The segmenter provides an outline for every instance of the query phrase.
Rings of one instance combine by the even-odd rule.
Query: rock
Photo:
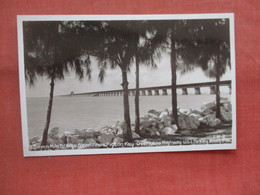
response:
[[[187,127],[186,121],[185,120],[183,116],[179,116],[178,119],[179,127],[182,129],[186,129]]]
[[[220,98],[220,102],[221,104],[229,102],[231,102],[227,99],[229,98],[221,97]]]
[[[207,110],[205,109],[215,110],[216,108],[216,106],[215,102],[211,102],[207,103],[203,103],[201,106],[201,110]]]
[[[59,128],[57,127],[55,127],[51,129],[48,135],[49,138],[55,139],[59,139],[58,135],[59,133]]]
[[[166,110],[162,112],[161,112],[159,116],[159,119],[161,119],[169,116],[169,112],[170,111]]]
[[[157,111],[152,109],[153,110],[149,110],[148,113],[150,113],[156,115],[158,118],[160,114],[161,113]]]
[[[151,127],[153,128],[149,128],[147,134],[148,135],[152,137],[155,136],[159,136],[160,134],[160,132],[158,132],[158,128],[156,127]]]
[[[199,120],[193,116],[187,115],[185,118],[186,126],[187,124],[187,129],[197,129],[200,124]]]
[[[218,118],[216,118],[215,121],[217,125],[221,123],[221,120]]]
[[[164,127],[164,123],[163,122],[159,122],[158,124],[158,128],[161,129],[165,128]]]
[[[42,140],[42,136],[39,136],[35,137],[31,139],[30,140],[30,145],[36,144],[36,145],[40,144]]]
[[[98,142],[101,143],[111,143],[112,141],[116,136],[113,134],[103,134],[105,135],[100,135],[97,139]]]
[[[146,127],[150,127],[152,125],[153,121],[146,118],[141,118],[140,123],[141,126]]]
[[[156,136],[160,136],[161,135],[159,131],[157,131],[155,132]]]
[[[224,122],[228,122],[232,121],[232,112],[226,111],[224,107],[221,107],[220,110],[221,120],[226,121]]]
[[[199,114],[192,113],[188,115],[191,116],[197,119],[198,119],[202,116]]]
[[[221,122],[221,120],[217,118],[216,117],[213,121],[213,119],[209,121],[208,120],[208,124],[210,127],[214,127],[220,124]]]
[[[156,134],[157,130],[155,129],[151,129],[149,132],[149,136],[153,137],[151,136],[157,136],[157,132]]]
[[[147,135],[145,134],[149,133],[148,128],[144,127],[141,127],[140,129],[140,133],[143,135]]]
[[[83,143],[84,139],[78,138],[79,136],[76,134],[69,131],[65,131],[63,135],[61,136],[59,140],[63,142],[61,143],[74,144]]]
[[[211,127],[215,127],[217,124],[215,120],[210,120],[209,122],[208,120],[208,125]]]
[[[228,112],[232,112],[232,106],[230,102],[227,102],[223,104],[224,109]]]
[[[160,131],[160,132],[162,136],[175,135],[175,134],[177,130],[170,127],[165,127],[165,128]]]
[[[56,144],[63,144],[63,141],[59,139],[53,139],[49,137],[47,140],[47,145]]]
[[[212,114],[206,115],[205,118],[204,116],[202,121],[201,118],[199,120],[201,124],[203,124],[207,125],[211,127],[214,127],[218,125],[218,123],[219,125],[221,121],[220,120],[216,118],[216,114],[214,113]]]
[[[123,121],[124,122],[117,121],[116,125],[115,126],[116,129],[119,129],[125,131],[127,127],[125,122]]]
[[[117,132],[116,128],[110,126],[106,126],[102,128],[98,131],[102,134],[116,134]]]
[[[157,121],[153,121],[151,125],[152,127],[156,127],[158,124],[158,122]]]
[[[172,108],[169,108],[165,110],[168,110],[169,115],[171,118],[172,114]]]
[[[78,136],[79,140],[80,139],[95,138],[99,136],[100,134],[101,136],[101,132],[97,132],[92,129],[76,130],[78,129],[74,130],[73,134]]]
[[[133,131],[132,130],[132,135],[133,139],[136,139],[141,137],[136,133]]]
[[[180,114],[178,118],[180,128],[183,129],[197,129],[199,127],[200,123],[199,119],[196,117],[192,115],[190,115]]]
[[[125,128],[126,128],[125,125],[124,121],[122,125],[122,123],[118,121],[116,124],[115,128],[116,132],[116,135],[124,136],[123,135],[125,131],[124,127]]]
[[[169,116],[165,116],[165,117],[161,119],[161,122],[163,122],[164,127],[170,127],[172,124],[172,120]]]
[[[117,137],[115,138],[114,138],[112,143],[123,143],[124,141],[124,139]]]
[[[208,125],[208,121],[206,117],[201,117],[198,119],[201,125]]]
[[[216,118],[216,114],[214,112],[213,114],[209,114],[205,116],[206,120],[209,121],[217,119]]]
[[[190,113],[191,112],[187,109],[180,109],[182,108],[178,109],[178,113],[181,114],[185,114],[185,115]]]
[[[61,137],[64,139],[62,139],[64,143],[68,144],[69,142],[70,144],[70,137],[72,137],[73,136],[71,132],[69,131],[65,131],[64,134],[65,135]]]
[[[73,136],[66,136],[67,138],[67,144],[75,144],[82,143],[85,141],[83,139],[79,139],[77,138],[79,137],[75,136],[71,135]]]
[[[124,130],[120,128],[121,129],[117,129],[116,135],[121,136],[124,134]]]
[[[96,139],[91,138],[89,138],[85,140],[84,143],[85,144],[95,144],[98,143],[94,140]]]
[[[64,135],[67,137],[68,137],[72,136],[72,132],[68,131],[64,131]]]
[[[63,133],[60,137],[60,140],[64,143],[62,144],[67,144],[67,138]]]
[[[198,115],[198,116],[201,115],[201,112],[197,110],[191,110],[190,112],[193,114]]]
[[[177,125],[173,125],[170,127],[176,131],[178,130],[178,129]]]
[[[150,113],[149,112],[147,116],[150,118],[157,119],[159,117],[157,115]]]
[[[201,114],[205,116],[210,114],[214,113],[214,111],[208,108],[207,108],[203,110],[202,110]]]

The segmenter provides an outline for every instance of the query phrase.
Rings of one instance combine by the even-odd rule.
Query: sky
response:
[[[78,80],[74,72],[69,73],[71,74],[66,75],[64,81],[56,81],[54,91],[54,96],[70,94],[72,91],[76,94],[77,93],[81,93],[97,91],[122,89],[121,85],[122,81],[122,76],[120,68],[112,69],[107,69],[103,83],[98,82],[98,71],[96,62],[94,58],[91,58],[92,76],[91,81],[86,78],[81,81]],[[169,85],[171,84],[171,82],[170,55],[164,54],[159,62],[157,60],[157,69],[153,69],[144,65],[140,65],[140,87],[149,87]],[[26,85],[26,97],[48,97],[50,92],[50,80],[44,77],[40,77],[35,83],[33,87]],[[214,81],[214,79],[209,79],[199,68],[191,72],[183,75],[177,72],[177,84],[182,84]],[[133,65],[128,75],[129,88],[135,88],[135,66]],[[221,78],[221,80],[231,80],[231,72],[228,68],[226,72]]]

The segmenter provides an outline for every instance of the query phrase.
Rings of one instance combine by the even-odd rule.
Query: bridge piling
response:
[[[215,86],[210,86],[210,94],[216,94]]]
[[[167,95],[167,89],[163,89],[163,91],[162,95]]]
[[[158,96],[159,94],[159,90],[155,90],[154,89],[155,93],[154,95]]]
[[[188,93],[187,88],[182,88],[182,95],[188,95]]]
[[[148,96],[152,96],[152,91],[150,90],[148,90]]]
[[[142,96],[146,96],[146,91],[144,90],[142,90],[141,94]]]
[[[200,87],[196,87],[194,88],[195,90],[195,95],[201,95]]]

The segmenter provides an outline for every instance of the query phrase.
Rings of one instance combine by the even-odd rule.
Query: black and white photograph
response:
[[[17,16],[21,113],[24,156],[80,155],[91,154],[133,153],[209,150],[223,150],[236,149],[236,101],[234,23],[234,15],[230,13],[220,14],[151,15],[55,15]]]

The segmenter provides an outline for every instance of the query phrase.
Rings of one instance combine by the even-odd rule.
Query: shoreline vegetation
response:
[[[229,30],[230,18],[210,19],[188,20],[160,20],[120,21],[23,21],[25,78],[30,87],[36,84],[38,77],[47,77],[50,83],[49,99],[40,147],[49,149],[50,144],[62,143],[67,148],[68,144],[75,142],[107,143],[114,142],[119,143],[123,142],[134,143],[137,139],[156,136],[162,138],[180,134],[186,129],[197,129],[202,125],[212,127],[222,124],[220,120],[227,118],[231,120],[224,108],[220,110],[220,82],[227,69],[231,69],[230,56],[230,34]],[[74,70],[79,80],[87,79],[91,81],[93,57],[94,57],[99,82],[104,82],[105,78],[113,80],[111,76],[106,75],[107,70],[120,68],[122,74],[121,85],[123,93],[124,124],[103,128],[98,131],[100,135],[96,135],[93,130],[77,130],[59,135],[59,128],[50,129],[55,82],[65,80],[65,75]],[[139,65],[145,65],[150,68],[156,68],[162,57],[162,53],[170,56],[169,65],[169,73],[171,77],[171,108],[162,112],[152,111],[141,119],[140,114],[139,96],[140,92],[140,76]],[[178,108],[177,99],[177,71],[183,74],[198,69],[202,69],[206,76],[216,80],[212,90],[216,97],[214,112],[203,113],[190,111],[186,112]],[[128,73],[134,65],[136,67],[135,84],[135,125],[131,124],[129,104],[129,82]],[[120,138],[118,131],[123,132]],[[134,125],[134,134],[131,130]]]
[[[172,113],[171,109],[166,109],[163,111],[149,110],[147,114],[140,118],[140,133],[138,134],[132,130],[133,142],[128,142],[124,135],[127,128],[125,122],[118,121],[116,124],[103,127],[97,130],[91,128],[80,130],[75,129],[70,131],[60,132],[58,127],[52,128],[48,134],[47,144],[41,146],[42,136],[38,136],[30,139],[30,150],[33,151],[45,150],[84,149],[111,148],[136,147],[172,146],[189,145],[223,144],[232,142],[232,106],[230,101],[226,98],[220,98],[220,118],[216,118],[216,101],[202,104],[200,110],[188,110],[178,108],[178,116],[179,130],[177,127],[172,118]],[[135,124],[131,124],[131,129],[135,129]]]

